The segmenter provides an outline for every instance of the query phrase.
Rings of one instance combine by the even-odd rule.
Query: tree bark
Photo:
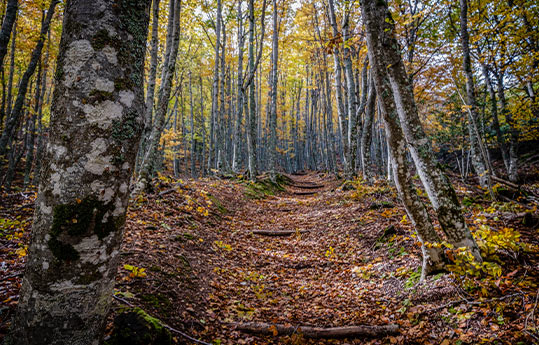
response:
[[[472,155],[472,164],[479,178],[481,186],[487,188],[491,189],[491,185],[489,176],[492,172],[488,168],[487,158],[481,147],[482,143],[477,128],[477,109],[475,94],[475,89],[471,64],[469,41],[467,11],[467,0],[460,0],[460,28],[461,42],[463,53],[463,68],[466,78],[466,100],[470,121],[470,135]]]
[[[421,242],[435,243],[441,241],[434,229],[424,204],[418,196],[414,186],[410,168],[407,162],[406,153],[406,144],[402,129],[398,124],[399,120],[389,77],[387,71],[388,62],[384,54],[384,45],[387,41],[387,31],[384,31],[387,17],[387,6],[385,2],[374,0],[361,0],[361,8],[363,19],[366,29],[369,60],[386,132],[388,144],[388,150],[395,182],[399,195],[403,202],[408,215],[410,219],[416,228]],[[433,271],[443,266],[442,252],[436,248],[423,245],[423,274]]]
[[[158,94],[158,101],[152,131],[148,143],[144,158],[142,162],[141,177],[142,184],[147,183],[154,172],[159,156],[159,145],[162,133],[164,129],[165,125],[166,116],[169,104],[170,96],[176,65],[176,59],[178,52],[180,37],[180,28],[181,0],[171,0],[173,3],[173,10],[169,15],[173,16],[172,26],[169,26],[167,34],[167,42],[170,46],[167,50],[163,68],[161,85]]]
[[[0,70],[4,69],[3,68],[3,64],[5,56],[7,52],[7,47],[10,39],[13,26],[16,20],[17,14],[18,4],[18,0],[8,0],[7,3],[5,14],[0,31]]]
[[[419,176],[426,190],[430,200],[436,212],[441,226],[449,242],[458,247],[466,247],[470,249],[477,260],[481,261],[480,252],[465,222],[458,199],[450,181],[434,158],[434,153],[420,121],[413,94],[413,87],[406,73],[394,32],[394,23],[385,2],[364,0],[362,10],[364,20],[369,22],[367,29],[367,39],[370,52],[372,49],[378,58],[373,61],[379,64],[378,69],[389,82],[392,90],[392,100],[395,104],[395,110],[398,116]]]
[[[58,61],[56,85],[52,106],[51,133],[36,205],[31,243],[17,311],[10,337],[10,344],[94,345],[101,342],[110,305],[119,259],[119,251],[129,194],[129,182],[143,125],[144,99],[142,85],[150,0],[96,0],[92,1],[67,1]]]

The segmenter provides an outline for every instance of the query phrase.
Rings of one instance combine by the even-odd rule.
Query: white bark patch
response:
[[[59,145],[52,144],[48,145],[48,151],[52,154],[54,155],[56,160],[60,160],[63,155],[67,152],[67,148],[63,146]]]
[[[52,207],[48,206],[44,203],[42,202],[40,205],[41,213],[49,215],[52,214]]]
[[[96,124],[102,129],[107,129],[112,125],[113,120],[117,120],[121,118],[122,114],[123,108],[121,104],[107,100],[94,106],[89,104],[85,104],[83,110],[86,115],[87,115],[87,119],[90,124]]]
[[[65,54],[65,59],[63,64],[64,68],[64,74],[65,86],[69,88],[72,87],[77,77],[79,71],[87,62],[90,59],[94,56],[94,50],[88,40],[79,40],[71,43]]]
[[[120,102],[124,104],[126,106],[130,108],[135,97],[134,93],[130,91],[124,91],[126,90],[119,92],[120,98]]]
[[[105,56],[107,58],[108,62],[114,65],[118,63],[117,56],[117,52],[111,47],[107,45],[101,51]]]
[[[105,184],[103,182],[99,181],[93,181],[90,187],[94,194],[98,196],[98,200],[105,202],[103,203],[108,203],[113,200],[112,199],[114,195],[114,191],[110,188],[106,188]]]
[[[119,188],[120,193],[125,194],[128,190],[128,185],[126,183],[122,183]]]
[[[102,138],[98,138],[91,143],[91,152],[86,155],[87,161],[84,165],[85,169],[90,172],[97,175],[102,175],[105,170],[113,171],[117,169],[111,164],[112,156],[103,156],[102,154],[106,151],[107,147],[106,141]]]
[[[43,270],[47,270],[49,267],[49,263],[47,261],[43,261],[42,266]]]
[[[95,83],[95,89],[100,90],[98,91],[113,92],[114,90],[114,82],[106,79],[98,78]]]
[[[116,217],[121,215],[125,212],[125,208],[123,205],[122,199],[118,197],[115,201],[115,208],[112,215]]]
[[[56,172],[51,175],[51,183],[53,186],[53,192],[52,190],[53,195],[61,195],[61,192],[62,190],[60,181],[62,176],[57,172]]]
[[[80,243],[74,246],[75,250],[79,253],[81,263],[85,263],[98,264],[105,261],[107,258],[106,250],[106,246],[102,244],[97,235],[92,235],[91,237],[87,237],[83,239]]]

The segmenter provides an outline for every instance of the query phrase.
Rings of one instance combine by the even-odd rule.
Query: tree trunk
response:
[[[176,65],[176,59],[178,52],[180,37],[180,28],[179,24],[180,20],[181,4],[181,0],[171,0],[173,3],[173,10],[169,15],[173,16],[172,26],[168,26],[167,39],[167,43],[170,43],[170,51],[167,46],[167,50],[163,67],[162,80],[158,95],[158,101],[152,131],[148,143],[144,158],[142,162],[141,179],[142,184],[147,183],[153,174],[159,157],[159,145],[162,133],[164,129],[166,116],[169,104],[170,96]]]
[[[158,31],[159,22],[158,21],[160,0],[153,0],[152,11],[152,33],[150,57],[150,67],[148,76],[145,106],[145,122],[144,129],[141,141],[141,145],[139,155],[143,156],[146,149],[146,145],[151,133],[152,127],[152,123],[155,94],[155,89],[157,72],[158,56],[158,46],[159,42]]]
[[[13,136],[18,123],[21,119],[23,111],[23,105],[30,80],[36,69],[44,44],[54,12],[55,7],[59,2],[59,0],[52,0],[49,7],[47,14],[42,23],[40,34],[37,44],[32,52],[29,64],[19,84],[19,89],[13,109],[12,109],[1,137],[0,138],[0,156],[5,155],[11,142]]]
[[[400,120],[400,124],[406,138],[418,173],[436,212],[441,226],[449,242],[458,247],[466,247],[470,249],[477,260],[481,261],[480,252],[465,222],[458,199],[450,181],[436,161],[431,146],[420,121],[413,94],[413,87],[404,67],[397,42],[395,38],[393,20],[385,2],[379,2],[363,0],[365,4],[362,8],[364,20],[369,22],[367,29],[367,40],[369,47],[378,58],[372,61],[379,64],[377,68],[390,83],[392,91],[391,101],[395,101],[395,109]],[[381,98],[388,98],[389,94],[382,94]]]
[[[270,178],[275,182],[276,174],[277,144],[277,134],[276,130],[277,122],[277,95],[278,73],[278,50],[279,28],[278,21],[277,0],[273,0],[273,27],[272,44],[271,67],[271,79],[270,83],[271,87],[271,91],[269,127],[269,164]]]
[[[470,134],[472,154],[472,163],[477,174],[482,187],[491,189],[491,185],[489,176],[492,172],[488,170],[487,158],[481,147],[482,143],[477,127],[477,109],[475,94],[475,89],[471,64],[469,41],[467,11],[467,0],[460,0],[460,26],[461,42],[463,53],[463,68],[466,78],[466,90],[467,98],[466,102],[470,119]]]
[[[144,96],[142,86],[145,48],[150,0],[129,1],[95,0],[93,2],[77,1],[67,2],[64,17],[64,31],[61,39],[57,70],[62,72],[57,78],[52,108],[51,135],[38,195],[27,264],[19,299],[9,344],[69,344],[88,345],[101,343],[119,262],[119,251],[129,194],[129,184],[143,123]],[[102,68],[96,69],[97,62]]]
[[[491,106],[491,114],[493,119],[493,123],[496,134],[497,141],[501,152],[503,161],[507,171],[509,174],[509,163],[507,147],[501,131],[498,116],[498,111],[496,94],[489,74],[489,70],[486,64],[482,62],[482,70],[485,80],[486,85],[490,96]]]
[[[17,14],[18,4],[18,0],[8,0],[4,18],[0,31],[0,70],[3,70],[3,66],[4,58],[7,52],[7,47],[10,39],[13,26],[16,20]]]
[[[392,163],[395,183],[400,196],[404,203],[407,213],[417,229],[421,242],[439,242],[438,236],[434,230],[426,209],[416,193],[406,155],[406,144],[402,130],[398,123],[399,119],[397,115],[399,104],[393,100],[392,82],[388,73],[387,65],[398,61],[388,61],[384,51],[387,49],[386,44],[396,44],[392,31],[393,27],[387,25],[391,22],[386,2],[373,0],[361,0],[362,19],[365,24],[369,58],[375,86],[378,97],[386,131],[390,159]],[[430,260],[428,267],[438,267],[443,265],[441,254],[439,250],[433,247],[423,246],[424,260],[424,265]],[[395,46],[394,51],[399,47]]]
[[[369,79],[370,85],[368,89],[368,95],[365,108],[365,119],[361,136],[360,151],[361,163],[363,178],[368,180],[372,178],[374,174],[370,154],[370,149],[372,136],[374,113],[375,113],[376,97],[376,93],[374,89],[374,82],[372,76]]]

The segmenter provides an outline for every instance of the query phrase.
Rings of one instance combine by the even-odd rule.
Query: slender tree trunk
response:
[[[490,78],[488,67],[485,63],[482,63],[482,70],[485,80],[486,85],[490,96],[491,106],[491,114],[493,119],[493,123],[496,134],[497,141],[501,152],[503,161],[507,171],[509,174],[509,163],[507,147],[501,131],[498,116],[498,111],[496,94]]]
[[[249,109],[247,134],[248,154],[248,167],[250,179],[252,180],[256,179],[257,171],[256,137],[256,110],[255,87],[255,83],[250,83],[249,88]],[[248,17],[249,15],[249,40],[248,55],[249,71],[253,77],[255,73],[254,38],[254,28],[255,24],[254,9],[254,0],[249,0]]]
[[[277,101],[278,67],[278,52],[279,28],[278,21],[277,0],[273,0],[273,27],[272,44],[271,67],[271,91],[269,127],[269,165],[270,177],[274,182],[276,178],[277,141],[277,135],[276,131],[277,121]]]
[[[372,178],[374,174],[370,154],[370,149],[372,136],[373,122],[375,110],[376,100],[376,93],[374,89],[374,82],[372,76],[369,78],[370,84],[368,90],[368,94],[366,103],[365,118],[362,135],[361,134],[360,153],[362,170],[363,178],[368,180]]]
[[[155,93],[158,59],[158,49],[159,39],[158,35],[159,21],[158,19],[159,15],[159,6],[160,0],[153,0],[152,9],[152,32],[150,58],[150,67],[148,75],[145,106],[144,130],[142,136],[139,157],[144,155],[145,150],[146,152],[146,145],[151,133],[152,128]]]
[[[16,20],[17,14],[18,4],[18,0],[8,0],[4,17],[0,31],[0,70],[3,70],[3,66],[4,58],[7,53],[7,49],[13,27]]]
[[[142,184],[147,183],[154,172],[155,166],[159,159],[159,145],[162,133],[165,127],[166,116],[169,104],[170,96],[176,65],[176,59],[178,52],[180,37],[180,26],[179,26],[181,10],[181,0],[171,0],[173,3],[173,10],[169,15],[173,16],[172,25],[168,27],[167,37],[167,41],[170,45],[170,50],[167,45],[165,63],[163,66],[162,80],[158,95],[158,101],[153,125],[151,134],[148,140],[147,148],[142,162],[141,177]]]
[[[510,130],[510,134],[508,158],[509,162],[508,173],[509,180],[513,182],[518,182],[518,144],[519,132],[514,121],[512,113],[508,110],[505,94],[503,76],[503,72],[499,72],[497,76],[498,86],[498,96],[500,100],[501,106],[501,111],[505,118],[506,122],[509,126]]]
[[[237,9],[238,23],[238,59],[237,82],[237,100],[236,119],[233,136],[232,161],[232,171],[237,173],[239,168],[241,154],[239,149],[241,141],[241,137],[240,132],[243,115],[245,92],[243,86],[243,64],[245,37],[243,22],[243,14],[242,7],[243,1],[239,0]]]
[[[47,14],[42,23],[40,34],[37,44],[32,52],[29,64],[20,82],[18,94],[13,108],[8,119],[0,140],[0,156],[5,155],[7,151],[18,122],[21,121],[21,117],[23,112],[23,105],[27,92],[30,79],[34,73],[41,56],[41,54],[49,27],[53,16],[55,7],[59,2],[59,0],[52,0],[49,7]]]
[[[34,158],[34,151],[36,132],[36,123],[38,115],[41,111],[41,100],[42,94],[41,89],[42,67],[41,63],[39,63],[36,81],[36,86],[34,98],[34,107],[33,112],[30,119],[29,132],[27,135],[28,140],[26,144],[26,152],[25,167],[24,180],[23,184],[25,189],[27,187],[30,181],[30,176],[32,169]]]
[[[70,344],[88,345],[101,343],[114,285],[129,193],[129,184],[143,123],[144,92],[139,81],[143,79],[144,58],[150,1],[146,0],[131,1],[94,0],[93,2],[75,1],[67,3],[57,69],[63,72],[56,81],[51,120],[51,138],[37,200],[31,242],[19,302],[10,337],[10,344],[45,344],[49,345]],[[95,96],[96,83],[99,79],[104,92],[110,92],[105,100]],[[115,87],[114,80],[126,80],[122,88]],[[100,62],[101,68],[95,69],[96,60]]]
[[[15,52],[16,48],[17,26],[17,21],[14,22],[13,29],[13,37],[11,41],[10,54],[10,63],[8,81],[7,97],[6,120],[7,121],[11,113],[12,107],[12,97],[13,83],[15,71]],[[5,130],[5,125],[4,128]]]
[[[352,63],[352,52],[348,45],[350,38],[349,19],[350,15],[349,11],[346,11],[343,22],[343,45],[344,65],[347,87],[348,109],[348,127],[347,138],[348,146],[347,159],[348,163],[347,165],[348,171],[345,172],[347,178],[351,178],[355,171],[355,150],[353,144],[353,135],[355,131],[357,118],[356,116],[357,112],[356,88]]]
[[[467,10],[467,0],[460,0],[460,26],[461,42],[463,53],[463,68],[466,78],[466,96],[467,94],[466,106],[469,107],[468,111],[470,119],[470,132],[472,155],[472,163],[478,175],[481,186],[491,189],[490,176],[492,172],[488,170],[488,166],[486,154],[482,149],[482,140],[479,134],[477,124],[477,108],[475,94],[475,89],[472,70],[471,66],[471,62],[469,42]]]

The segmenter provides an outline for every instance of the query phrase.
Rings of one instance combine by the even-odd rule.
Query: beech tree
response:
[[[82,1],[68,1],[65,8],[64,23],[56,74],[56,87],[52,102],[51,135],[43,165],[32,232],[32,239],[18,306],[9,344],[97,344],[101,342],[116,274],[129,194],[129,184],[144,120],[143,72],[150,0],[97,0],[92,2]]]

